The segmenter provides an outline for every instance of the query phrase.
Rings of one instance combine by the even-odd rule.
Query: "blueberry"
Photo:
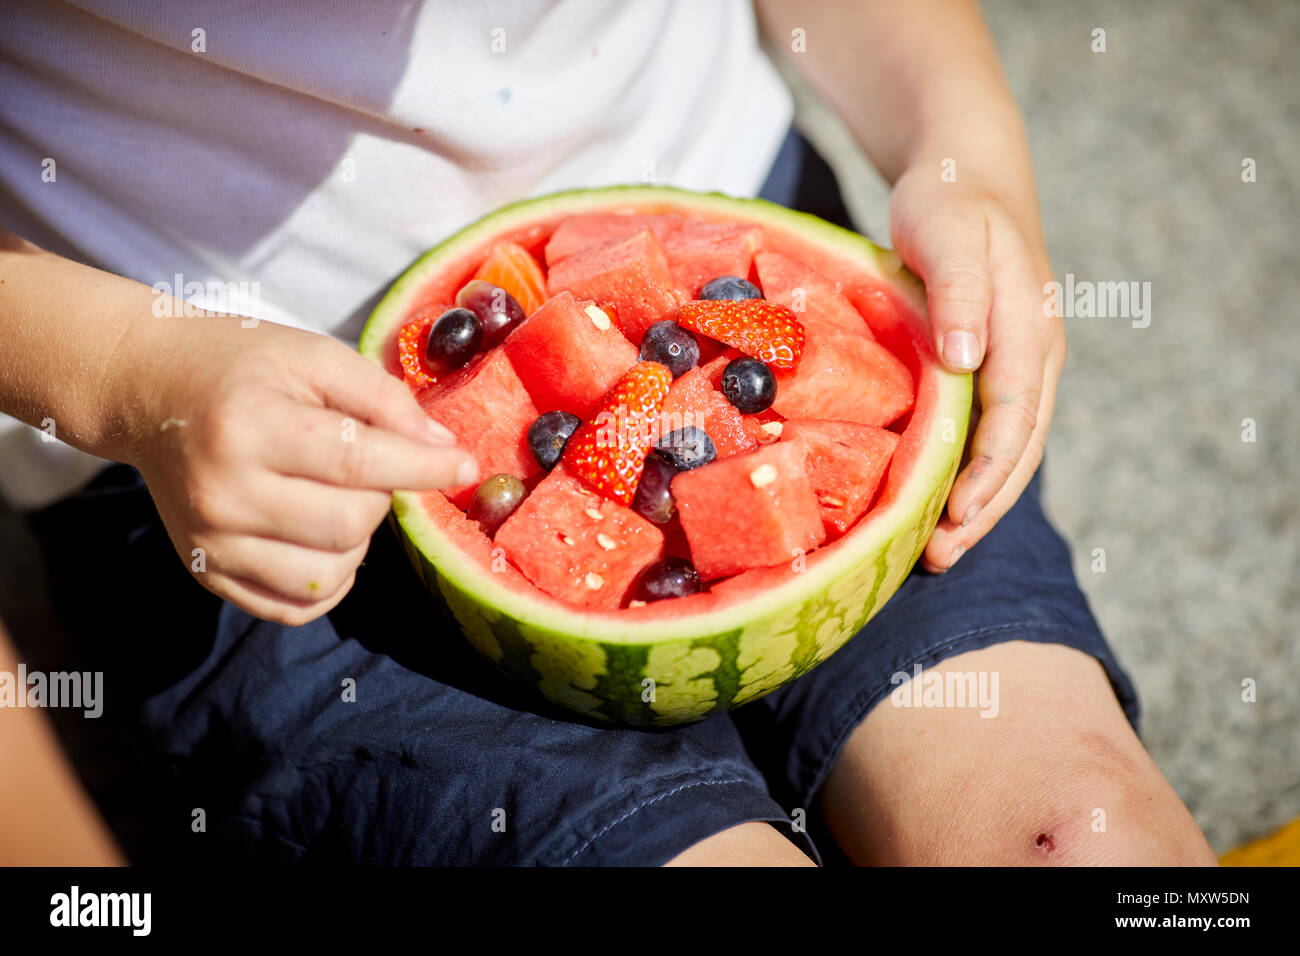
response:
[[[508,474],[496,474],[487,478],[478,486],[467,510],[467,518],[479,522],[486,534],[492,535],[519,506],[527,495],[526,488],[518,478]]]
[[[701,428],[693,425],[669,433],[661,438],[657,444],[654,453],[664,458],[678,471],[686,471],[699,467],[715,460],[717,455],[715,446],[708,434]]]
[[[721,390],[730,403],[744,414],[756,414],[769,408],[776,396],[776,380],[769,368],[759,359],[745,356],[733,360],[725,367],[721,382]]]
[[[582,423],[578,417],[570,413],[562,411],[550,411],[541,415],[528,427],[527,436],[529,447],[540,465],[547,470],[551,470],[560,460],[568,440]]]
[[[483,338],[482,325],[474,313],[464,308],[452,308],[442,314],[434,324],[429,335],[426,351],[426,357],[429,368],[436,373],[450,371],[465,366],[479,349]]]
[[[674,516],[675,508],[670,489],[672,478],[678,473],[671,463],[656,455],[652,454],[646,457],[644,468],[631,504],[632,509],[646,519],[657,524],[665,524]]]
[[[671,320],[664,320],[653,323],[645,332],[638,357],[642,361],[656,361],[668,367],[675,379],[698,364],[700,354],[699,343],[690,332]]]
[[[638,597],[642,600],[649,602],[678,597],[683,597],[700,592],[701,584],[697,571],[688,560],[678,557],[667,557],[652,564],[644,571],[639,581]]]
[[[704,300],[729,300],[736,301],[752,299],[764,299],[763,295],[758,287],[744,279],[734,276],[722,276],[709,281],[703,286],[697,298]]]
[[[511,331],[525,320],[526,316],[522,307],[515,298],[505,290],[484,280],[475,279],[466,284],[456,296],[456,305],[473,312],[481,323],[483,330],[482,348],[489,349],[502,342]]]

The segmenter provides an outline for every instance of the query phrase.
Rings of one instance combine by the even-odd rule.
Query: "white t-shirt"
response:
[[[0,10],[0,224],[47,248],[180,295],[177,278],[236,292],[234,301],[191,300],[354,340],[384,287],[423,251],[474,218],[508,201],[565,188],[649,181],[750,196],[759,189],[793,115],[790,97],[759,47],[749,0],[524,0],[413,2],[279,0],[240,8],[192,0],[80,0],[81,13],[38,0],[7,0]],[[0,492],[17,507],[36,507],[71,492],[103,464],[11,421],[0,424]]]

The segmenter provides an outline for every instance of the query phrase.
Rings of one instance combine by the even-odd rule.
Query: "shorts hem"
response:
[[[734,778],[686,781],[641,801],[598,829],[578,846],[545,865],[566,866],[661,866],[698,842],[739,824],[749,822],[768,822],[820,866],[822,860],[808,833],[795,830],[790,819],[774,800],[750,781]],[[687,814],[680,806],[682,796],[700,797],[699,790],[704,787],[715,788]],[[634,833],[623,825],[635,818],[637,826]]]

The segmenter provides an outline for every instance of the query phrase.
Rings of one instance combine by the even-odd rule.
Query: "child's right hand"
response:
[[[143,474],[174,546],[197,580],[214,593],[261,618],[298,626],[325,613],[345,597],[372,534],[387,513],[392,490],[453,487],[475,481],[478,469],[472,457],[455,446],[452,434],[428,418],[402,383],[331,338],[265,322],[244,329],[237,318],[155,319],[186,324],[129,353],[113,390],[124,389],[127,457]]]

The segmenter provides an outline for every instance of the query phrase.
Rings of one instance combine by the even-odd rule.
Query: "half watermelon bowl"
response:
[[[757,252],[770,271],[778,261],[807,267],[810,279],[794,290],[810,313],[831,296],[843,312],[845,300],[864,324],[863,335],[882,345],[910,371],[913,393],[909,411],[887,425],[898,438],[870,508],[851,526],[779,565],[756,567],[706,583],[702,592],[649,603],[625,599],[616,607],[582,605],[536,585],[464,510],[471,490],[395,493],[391,521],[413,565],[430,591],[443,600],[476,650],[512,678],[535,688],[544,698],[589,720],[648,727],[682,724],[752,701],[796,679],[832,655],[876,614],[912,570],[942,512],[963,451],[972,398],[972,377],[944,371],[932,352],[923,285],[887,250],[848,230],[766,202],[652,186],[626,186],[564,192],[515,203],[483,217],[424,254],[393,285],[375,309],[360,338],[359,352],[399,378],[405,373],[398,342],[416,315],[449,305],[503,243],[545,264],[555,258],[556,245],[583,233],[582,223],[665,221],[745,237],[744,264]],[[676,248],[677,302],[691,299],[700,280],[735,249],[700,237]],[[423,389],[408,376],[407,381],[430,413],[461,434],[436,399],[438,386]],[[622,326],[634,345],[642,331],[616,303],[605,304],[598,294],[589,296]],[[483,477],[501,467],[483,468],[486,427],[473,426]],[[763,270],[748,264],[748,277],[766,285]],[[637,242],[654,242],[653,233],[643,232]],[[543,277],[536,299],[548,297]],[[589,242],[609,239],[596,229]]]

